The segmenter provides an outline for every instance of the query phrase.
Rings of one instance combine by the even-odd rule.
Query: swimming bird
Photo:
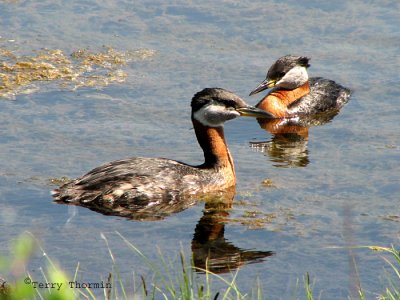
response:
[[[116,209],[130,208],[128,210],[140,209],[160,205],[165,207],[173,204],[183,197],[192,196],[198,194],[222,190],[235,185],[236,179],[233,160],[226,144],[223,127],[224,122],[240,116],[265,117],[271,117],[267,112],[250,106],[238,96],[231,92],[220,88],[207,88],[193,95],[191,103],[191,117],[194,129],[198,142],[204,153],[204,163],[196,166],[164,158],[135,157],[111,162],[96,168],[81,177],[67,183],[52,192],[56,201],[66,202],[83,206],[107,207],[115,213]]]
[[[336,110],[340,110],[349,100],[351,94],[350,90],[331,80],[318,77],[309,78],[307,70],[310,66],[309,62],[310,58],[303,56],[286,55],[278,59],[269,69],[265,80],[254,89],[249,95],[253,95],[267,89],[274,88],[255,106],[270,113],[276,118],[293,117],[305,115],[311,115]]]

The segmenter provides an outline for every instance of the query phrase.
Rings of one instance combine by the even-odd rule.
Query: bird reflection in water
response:
[[[310,163],[308,146],[309,128],[315,126],[319,126],[331,122],[336,115],[338,114],[339,110],[327,113],[323,113],[316,115],[293,118],[271,119],[258,119],[258,122],[261,128],[271,133],[272,137],[270,141],[250,142],[250,147],[269,156],[270,160],[275,163],[274,166],[279,167],[305,167]]]
[[[218,195],[214,195],[205,202],[205,207],[203,215],[197,224],[192,242],[192,252],[194,265],[199,272],[209,271],[213,273],[223,273],[232,271],[245,264],[263,262],[265,258],[274,254],[272,251],[261,251],[246,249],[242,249],[236,246],[225,238],[224,234],[225,228],[225,223],[229,216],[229,212],[232,207],[233,198],[236,190],[232,187],[230,190]]]
[[[104,205],[103,203],[97,204],[97,202],[90,203],[90,205],[85,205],[85,203],[75,202],[65,202],[61,200],[54,200],[56,203],[65,205],[85,207],[93,211],[109,216],[114,216],[121,217],[132,220],[143,221],[154,221],[161,220],[172,214],[180,212],[195,204],[197,200],[203,196],[200,194],[186,196],[184,195],[176,197],[176,201],[159,201],[152,205],[140,205],[140,203],[133,205],[122,206],[111,203],[108,205]]]
[[[122,217],[130,220],[145,221],[154,221],[161,220],[172,214],[180,212],[201,201],[205,203],[203,214],[196,226],[192,241],[192,251],[194,266],[197,272],[203,272],[207,270],[214,273],[222,273],[231,271],[245,264],[262,262],[265,258],[274,254],[272,251],[262,251],[242,249],[236,246],[224,237],[225,223],[229,217],[229,211],[231,210],[235,193],[235,188],[234,186],[222,191],[203,194],[198,194],[194,196],[181,196],[179,201],[175,201],[170,205],[166,205],[166,202],[162,201],[152,206],[146,206],[142,208],[138,206],[127,207],[115,206],[116,207],[100,205],[96,206],[92,205],[87,208],[105,215]],[[82,206],[78,203],[67,203],[55,200],[56,203],[67,205]]]

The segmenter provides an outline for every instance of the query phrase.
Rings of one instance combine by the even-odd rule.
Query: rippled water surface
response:
[[[209,211],[202,202],[159,221],[143,222],[103,215],[84,208],[54,204],[49,194],[51,178],[76,177],[107,161],[133,156],[163,156],[195,164],[201,162],[202,155],[191,128],[189,102],[193,94],[203,88],[217,86],[232,90],[252,104],[256,104],[262,95],[246,96],[265,77],[266,69],[279,57],[289,53],[311,57],[310,76],[322,76],[336,81],[354,90],[351,100],[337,116],[324,125],[310,127],[306,136],[278,137],[261,128],[255,120],[244,118],[227,122],[225,133],[235,161],[238,183],[232,206],[210,224],[219,230],[218,242],[224,253],[242,253],[242,260],[255,263],[242,265],[238,277],[238,286],[248,293],[258,277],[268,299],[292,299],[298,284],[298,297],[303,298],[302,278],[307,271],[314,282],[314,294],[322,299],[348,299],[359,279],[368,298],[374,298],[387,284],[382,258],[366,249],[347,250],[348,246],[364,245],[399,246],[400,229],[399,196],[400,191],[399,74],[400,25],[398,1],[339,1],[328,3],[317,1],[204,1],[200,4],[182,1],[44,1],[0,1],[0,55],[2,62],[15,67],[16,61],[30,61],[41,52],[58,51],[71,61],[69,67],[80,75],[81,85],[68,76],[54,80],[36,80],[15,89],[0,99],[0,250],[7,253],[9,242],[25,230],[33,232],[42,242],[47,253],[72,275],[79,261],[82,281],[94,282],[107,277],[112,265],[102,234],[107,238],[122,275],[131,283],[132,272],[151,277],[151,273],[141,259],[133,253],[115,232],[118,232],[153,259],[158,260],[158,251],[175,260],[181,249],[190,257],[198,242],[199,231],[207,235]],[[95,53],[103,53],[112,48],[128,59],[121,63],[110,62],[80,68],[82,61],[70,55],[80,50]],[[28,271],[40,276],[39,267],[45,264],[43,257],[35,256]],[[144,57],[129,56],[139,49],[152,53]]]

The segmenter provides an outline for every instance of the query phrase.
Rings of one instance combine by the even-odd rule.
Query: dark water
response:
[[[132,252],[115,232],[119,233],[154,260],[159,258],[158,250],[175,260],[180,250],[191,256],[192,240],[204,214],[203,202],[161,221],[140,222],[102,215],[84,208],[59,205],[52,202],[49,192],[54,186],[48,184],[48,178],[65,176],[73,178],[104,162],[131,156],[163,156],[195,164],[203,158],[191,129],[189,100],[194,93],[205,87],[217,86],[232,90],[255,105],[261,96],[246,96],[264,78],[266,69],[275,59],[288,53],[312,57],[309,76],[321,76],[335,80],[355,91],[351,100],[331,122],[309,128],[307,138],[293,136],[279,140],[252,119],[238,119],[226,124],[226,136],[236,164],[238,186],[221,241],[237,249],[275,253],[258,263],[244,265],[239,271],[238,286],[248,292],[258,277],[268,299],[292,299],[299,284],[298,298],[303,298],[302,278],[307,271],[314,282],[315,295],[325,299],[345,299],[354,293],[354,286],[358,279],[355,274],[353,257],[367,298],[373,298],[387,285],[382,258],[366,249],[346,250],[348,246],[362,245],[399,246],[400,229],[399,196],[400,189],[399,78],[400,21],[398,1],[382,1],[378,3],[363,1],[321,3],[317,1],[285,1],[273,2],[235,1],[191,3],[178,2],[167,4],[162,1],[0,1],[0,47],[22,56],[31,56],[40,49],[59,49],[68,54],[81,49],[101,50],[104,45],[124,52],[143,48],[155,50],[155,55],[120,67],[128,75],[124,82],[98,87],[85,87],[74,90],[61,88],[58,82],[34,82],[29,93],[0,100],[0,208],[1,250],[7,252],[9,242],[26,229],[34,233],[42,240],[46,253],[72,274],[80,261],[80,278],[88,282],[106,278],[112,264],[103,236],[108,239],[121,273],[129,283],[133,273],[151,275],[146,265]],[[44,257],[35,256],[29,271],[40,277],[39,267],[44,265]]]

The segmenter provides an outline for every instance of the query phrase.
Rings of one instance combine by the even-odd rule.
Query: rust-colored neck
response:
[[[256,106],[257,107],[271,113],[277,117],[285,117],[289,116],[287,110],[288,106],[305,95],[309,94],[310,90],[309,82],[307,81],[306,83],[299,87],[293,90],[278,89],[274,90],[261,100]]]
[[[287,107],[294,102],[302,97],[306,95],[310,92],[310,88],[308,80],[306,83],[299,87],[293,90],[277,89],[270,94],[274,95],[280,99],[285,105]]]
[[[197,139],[204,153],[205,163],[200,167],[211,168],[226,168],[230,169],[234,177],[234,165],[233,160],[228,149],[225,141],[223,127],[208,127],[193,119],[193,123]]]

